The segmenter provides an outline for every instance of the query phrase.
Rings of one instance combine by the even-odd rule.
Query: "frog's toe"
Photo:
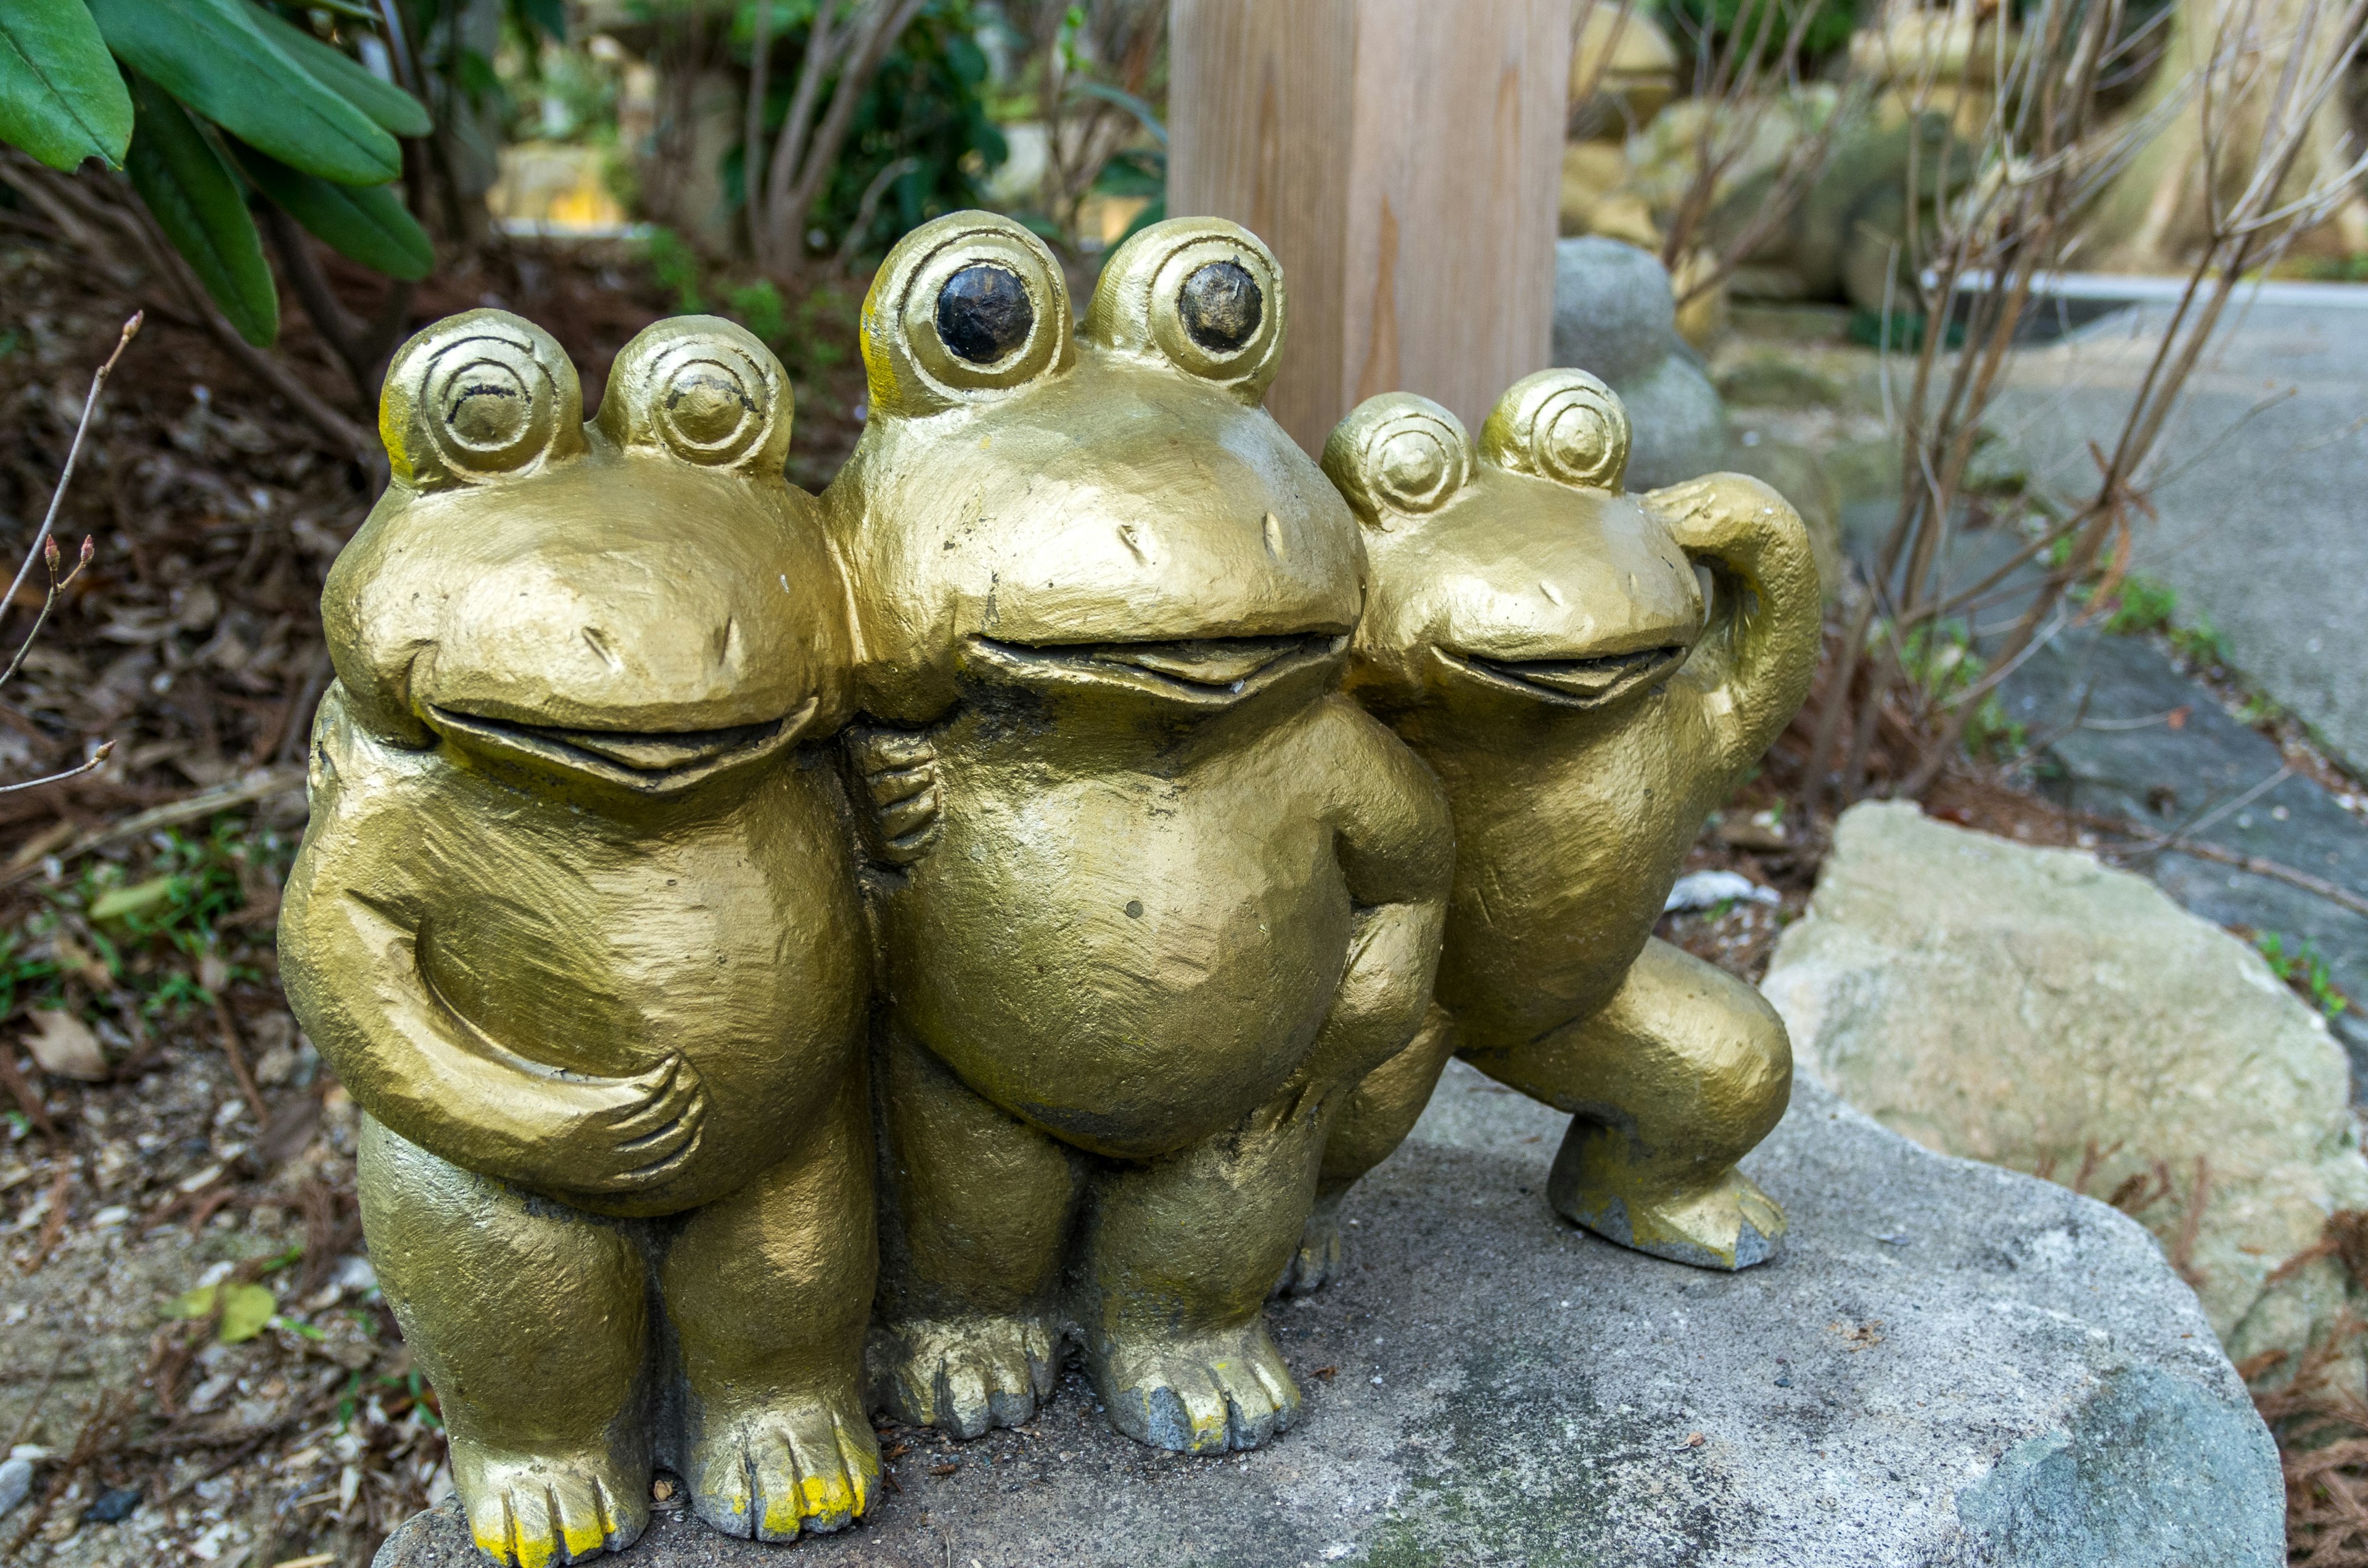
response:
[[[1320,1197],[1303,1229],[1303,1237],[1270,1293],[1277,1297],[1309,1294],[1340,1276],[1343,1241],[1339,1212],[1343,1194]]]
[[[876,1437],[853,1395],[777,1392],[736,1410],[701,1409],[689,1455],[688,1476],[694,1507],[703,1521],[723,1535],[767,1541],[789,1541],[803,1531],[826,1532],[842,1528],[865,1512],[881,1470]]]
[[[1150,1446],[1199,1455],[1257,1448],[1291,1425],[1302,1398],[1262,1319],[1256,1319],[1240,1328],[1205,1335],[1154,1339],[1121,1336],[1090,1359],[1095,1384],[1113,1424],[1124,1434]]]
[[[623,1551],[636,1540],[648,1521],[647,1481],[604,1453],[557,1455],[505,1451],[457,1437],[450,1446],[454,1480],[475,1543],[488,1557],[508,1568],[542,1568],[584,1562],[605,1551]]]
[[[916,1320],[885,1327],[874,1342],[874,1401],[907,1425],[934,1426],[960,1439],[974,1438],[994,1428],[1023,1426],[1051,1395],[1057,1367],[1057,1337],[1047,1321],[1025,1316],[985,1316],[964,1320]]]
[[[1644,1253],[1701,1267],[1734,1272],[1773,1257],[1788,1225],[1781,1207],[1741,1171],[1730,1169],[1707,1187],[1664,1195],[1598,1189],[1557,1180],[1549,1190],[1556,1210],[1609,1240]]]

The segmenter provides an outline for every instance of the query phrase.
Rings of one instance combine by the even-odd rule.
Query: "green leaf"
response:
[[[120,168],[131,131],[132,107],[120,73],[82,0],[11,0],[0,12],[0,142],[18,147],[50,167],[70,172],[92,156]]]
[[[436,260],[429,236],[404,208],[394,186],[356,187],[335,184],[294,169],[239,142],[231,148],[242,169],[261,191],[310,232],[345,256],[387,276],[414,282],[427,276]]]
[[[95,921],[115,919],[143,911],[168,898],[176,878],[167,875],[128,886],[114,888],[101,895],[90,907],[87,917]]]
[[[433,121],[424,105],[401,87],[379,78],[359,62],[309,32],[265,11],[254,13],[264,33],[323,85],[338,93],[389,133],[401,137],[425,137],[433,131]]]
[[[165,1309],[168,1316],[188,1319],[207,1317],[212,1313],[219,1288],[213,1284],[195,1288],[174,1299]]]
[[[235,1344],[253,1338],[266,1327],[277,1312],[277,1301],[268,1288],[250,1283],[230,1286],[223,1295],[218,1337],[222,1344]]]
[[[245,0],[86,0],[109,47],[120,58],[202,117],[297,168],[343,184],[373,185],[393,180],[401,174],[401,151],[392,136],[340,94],[324,85],[280,48],[259,24],[262,13]]]
[[[126,160],[132,185],[165,233],[188,263],[211,296],[245,339],[259,347],[277,337],[278,294],[240,184],[220,149],[168,93],[145,78],[134,78],[137,121]],[[129,912],[120,901],[146,892],[149,883],[104,895],[91,913],[116,902],[112,915]]]

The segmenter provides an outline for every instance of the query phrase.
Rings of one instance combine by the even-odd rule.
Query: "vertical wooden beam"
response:
[[[1267,406],[1303,446],[1315,452],[1338,419],[1361,399],[1387,390],[1414,390],[1449,405],[1474,429],[1504,387],[1549,362],[1557,196],[1571,37],[1571,0],[1171,0],[1169,210],[1227,217],[1260,234],[1282,261],[1292,301],[1291,343]]]

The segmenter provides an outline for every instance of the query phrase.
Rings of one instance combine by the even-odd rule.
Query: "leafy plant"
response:
[[[2350,1007],[2350,1000],[2334,985],[2328,967],[2313,942],[2305,938],[2297,943],[2294,938],[2276,932],[2260,934],[2255,944],[2274,974],[2308,1000],[2330,1021]]]
[[[1659,8],[1675,34],[1689,40],[1707,34],[1713,49],[1728,49],[1730,40],[1741,39],[1763,57],[1772,57],[1782,50],[1788,37],[1797,29],[1801,36],[1796,51],[1804,65],[1823,61],[1844,50],[1857,23],[1856,7],[1847,0],[1663,0]]]
[[[2114,609],[2104,623],[2106,631],[2116,634],[2136,634],[2169,628],[2177,607],[2177,594],[2168,586],[2132,574],[2123,578]]]
[[[260,348],[279,333],[278,295],[251,204],[258,197],[343,256],[395,279],[417,280],[433,267],[433,246],[393,187],[404,170],[399,137],[426,137],[434,127],[426,107],[333,44],[254,0],[10,0],[0,11],[0,140],[56,172],[72,174],[93,159],[126,175],[144,210],[240,337]],[[340,25],[353,33],[356,7],[337,6]]]

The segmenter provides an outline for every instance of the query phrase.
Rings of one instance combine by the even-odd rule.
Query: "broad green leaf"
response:
[[[426,108],[401,87],[379,78],[359,62],[309,32],[260,9],[254,14],[263,31],[320,83],[337,92],[391,134],[402,137],[424,137],[433,131],[433,122]]]
[[[258,1284],[248,1283],[229,1286],[223,1295],[218,1337],[222,1344],[233,1344],[253,1338],[266,1327],[277,1312],[277,1301],[269,1289]]]
[[[127,173],[148,210],[243,338],[260,347],[277,337],[278,297],[241,185],[221,151],[173,97],[154,82],[135,77],[136,124],[127,157]],[[142,889],[120,890],[126,897]]]
[[[394,186],[357,187],[338,185],[302,172],[235,142],[231,150],[246,175],[264,194],[314,235],[348,258],[388,276],[412,282],[427,277],[436,260],[429,237],[404,206]]]
[[[167,875],[128,886],[114,888],[102,894],[90,907],[87,916],[94,921],[102,921],[122,917],[144,911],[169,898],[175,878]]]
[[[219,1289],[217,1285],[206,1285],[194,1288],[173,1300],[166,1307],[167,1315],[178,1318],[203,1318],[212,1313]]]
[[[354,105],[302,67],[263,30],[260,11],[246,0],[86,0],[107,42],[120,58],[205,119],[292,166],[339,183],[369,185],[392,181],[401,174],[401,152],[393,138]]]
[[[70,172],[92,156],[120,168],[131,131],[133,110],[120,74],[82,0],[9,0],[0,7],[0,142],[17,147],[51,167]]]

